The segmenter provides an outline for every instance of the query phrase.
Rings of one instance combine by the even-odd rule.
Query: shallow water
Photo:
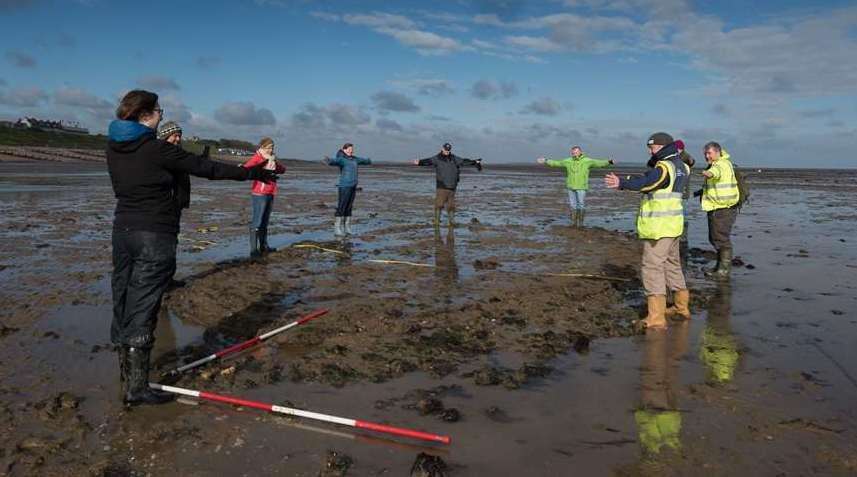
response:
[[[857,221],[852,205],[857,197],[857,173],[850,171],[767,171],[754,177],[754,200],[740,215],[733,234],[736,254],[756,268],[734,268],[731,287],[718,287],[697,275],[690,276],[690,288],[712,290],[711,298],[689,324],[674,326],[666,333],[630,338],[595,340],[586,356],[573,353],[555,360],[555,372],[518,390],[479,386],[455,376],[438,379],[417,372],[381,384],[361,383],[336,388],[321,384],[282,383],[241,391],[242,396],[350,417],[394,423],[452,435],[452,446],[428,449],[451,465],[453,475],[594,475],[704,472],[708,475],[849,475],[857,471],[856,439],[857,403],[857,249],[851,244]],[[87,287],[102,303],[60,306],[40,318],[33,329],[3,338],[0,361],[20,364],[3,373],[3,388],[16,390],[18,399],[62,386],[84,397],[82,414],[108,428],[125,418],[125,425],[167,426],[176,422],[206,430],[203,440],[183,439],[175,449],[160,449],[157,459],[131,462],[139,470],[191,469],[198,475],[278,474],[315,475],[328,449],[341,451],[355,459],[349,475],[405,474],[421,448],[409,442],[367,438],[345,429],[302,421],[296,424],[251,410],[236,411],[214,403],[194,407],[177,404],[122,414],[116,402],[115,355],[91,350],[93,345],[106,345],[110,308],[105,265],[101,277]],[[476,228],[458,227],[453,246],[415,254],[406,247],[414,231],[385,232],[380,240],[360,240],[380,230],[425,222],[434,185],[431,175],[406,169],[365,170],[355,210],[358,234],[352,245],[356,258],[372,258],[374,250],[403,249],[384,258],[456,264],[460,279],[474,274],[473,257],[491,256],[492,251],[468,248]],[[95,253],[105,253],[112,202],[105,194],[104,177],[96,174],[54,174],[48,182],[0,173],[0,209],[8,229],[3,241],[24,235],[55,248],[70,247],[61,222],[30,229],[16,229],[28,215],[21,208],[57,214],[80,212],[72,236],[73,247],[100,247]],[[530,227],[534,238],[550,236],[550,227],[568,224],[562,178],[544,171],[490,171],[465,175],[458,193],[459,222]],[[275,205],[273,245],[331,240],[329,210],[334,198],[328,171],[290,172]],[[605,190],[596,176],[588,198],[587,225],[623,231],[633,230],[636,195]],[[377,408],[378,401],[442,385],[461,386],[439,399],[463,414],[461,422],[449,423],[396,406]],[[227,236],[200,253],[180,253],[180,277],[218,261],[247,253],[244,236]],[[203,341],[204,330],[172,316],[159,326],[156,356]],[[285,336],[248,353],[263,359],[290,361],[303,351]],[[212,207],[218,196],[246,189],[244,184],[194,182],[195,190],[205,195],[198,207]],[[0,281],[9,286],[24,273],[13,249],[0,254]],[[691,205],[691,246],[707,248],[704,213]],[[205,236],[191,231],[230,213],[220,210],[187,216],[184,231],[196,239]],[[638,411],[645,408],[677,430],[653,438]],[[290,195],[319,195],[326,208],[296,210],[288,203]],[[426,195],[423,203],[395,204],[392,192]],[[520,364],[515,354],[497,354],[490,359],[510,367]],[[49,274],[53,261],[37,257],[33,265]],[[526,259],[503,268],[526,270]],[[829,188],[831,176],[840,182],[833,196]],[[556,254],[573,254],[579,251],[552,247]],[[136,444],[106,442],[108,446],[127,446],[133,452]],[[88,446],[106,445],[92,437]],[[493,405],[503,412],[485,414]]]

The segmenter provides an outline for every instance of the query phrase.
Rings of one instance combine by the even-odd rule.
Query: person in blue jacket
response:
[[[351,222],[352,210],[358,183],[358,165],[371,165],[371,159],[354,156],[354,145],[346,142],[336,154],[335,158],[325,158],[325,162],[331,166],[336,166],[340,168],[339,180],[337,184],[338,192],[338,202],[335,214],[334,231],[336,236],[352,235]]]

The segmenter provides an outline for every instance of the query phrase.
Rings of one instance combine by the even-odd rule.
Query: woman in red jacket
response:
[[[272,210],[274,196],[277,192],[277,182],[254,181],[252,187],[252,221],[250,233],[251,257],[255,258],[267,253],[277,250],[269,247],[267,239],[269,218]],[[243,164],[246,169],[265,163],[264,169],[273,171],[278,174],[285,173],[285,166],[277,162],[274,152],[274,142],[270,137],[265,137],[260,140],[258,148],[253,157]]]

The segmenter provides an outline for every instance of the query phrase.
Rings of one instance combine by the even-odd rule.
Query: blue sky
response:
[[[682,0],[554,0],[550,1],[482,0],[373,2],[304,0],[130,2],[101,0],[0,0],[0,56],[0,118],[13,119],[24,114],[78,121],[96,131],[105,131],[119,97],[131,88],[142,87],[160,93],[167,118],[179,120],[188,135],[256,140],[266,134],[276,138],[280,155],[313,159],[333,153],[342,142],[355,142],[359,155],[387,161],[403,161],[435,153],[443,142],[451,141],[459,154],[492,162],[526,162],[541,155],[564,156],[571,144],[581,144],[590,154],[629,163],[645,162],[644,138],[661,129],[683,139],[695,156],[709,139],[721,142],[742,165],[857,168],[857,5],[846,1],[698,2]]]

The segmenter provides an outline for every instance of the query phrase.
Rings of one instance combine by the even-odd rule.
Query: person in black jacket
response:
[[[441,211],[446,206],[449,227],[454,226],[455,202],[455,193],[460,177],[460,167],[465,166],[473,166],[482,171],[482,158],[474,160],[457,156],[451,153],[452,147],[450,143],[445,143],[437,155],[418,160],[414,160],[413,164],[420,166],[431,166],[435,168],[436,174],[436,194],[434,208],[434,217],[433,222],[435,227],[439,227]]]
[[[128,405],[164,403],[171,399],[170,395],[151,390],[148,385],[150,354],[154,339],[154,331],[163,295],[175,271],[177,238],[182,206],[181,198],[177,192],[177,182],[186,174],[213,179],[247,180],[252,179],[275,181],[277,175],[261,168],[249,169],[217,162],[189,153],[174,145],[156,138],[155,131],[163,115],[156,94],[142,90],[133,90],[123,97],[108,131],[107,164],[117,203],[115,210],[112,240],[113,273],[112,277],[113,309],[111,340],[120,350],[120,378],[125,384],[123,401]]]

